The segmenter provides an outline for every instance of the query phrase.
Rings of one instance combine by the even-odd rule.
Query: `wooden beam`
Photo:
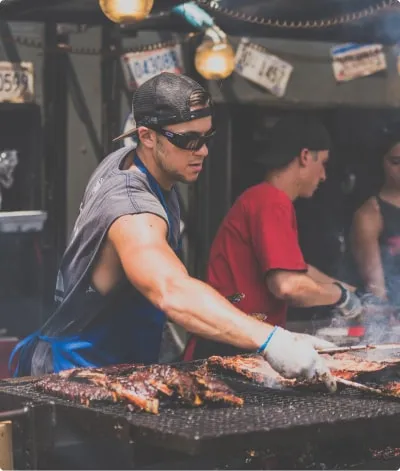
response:
[[[12,421],[5,421],[0,423],[0,469],[5,470],[14,470],[13,456],[12,433]]]

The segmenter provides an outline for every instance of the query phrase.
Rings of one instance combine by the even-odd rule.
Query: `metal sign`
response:
[[[289,79],[293,69],[292,65],[275,56],[268,53],[266,49],[261,46],[251,43],[246,39],[242,39],[236,51],[235,64],[235,70],[238,74],[251,81],[265,88],[276,96],[281,97],[285,94]]]
[[[180,43],[170,47],[165,47],[148,51],[127,53],[121,56],[121,60],[126,83],[129,90],[133,91],[149,79],[157,75],[162,72],[170,72],[180,74],[184,72],[182,53],[182,49]]]
[[[335,78],[338,82],[342,82],[349,81],[354,79],[371,75],[384,70],[387,68],[386,58],[381,44],[361,45],[352,43],[348,43],[331,48],[331,54],[333,61],[333,70]]]
[[[0,102],[25,103],[34,101],[34,71],[33,64],[29,62],[14,63],[2,61],[4,62],[0,62]]]

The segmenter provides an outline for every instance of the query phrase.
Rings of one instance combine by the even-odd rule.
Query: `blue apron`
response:
[[[98,367],[103,365],[129,362],[148,363],[158,362],[159,350],[166,318],[164,313],[155,307],[149,300],[136,291],[129,303],[121,307],[116,315],[109,315],[104,325],[99,325],[90,331],[76,335],[66,336],[53,336],[43,335],[43,327],[19,342],[10,356],[9,365],[10,373],[16,355],[19,354],[18,361],[13,376],[25,375],[30,373],[33,354],[38,341],[47,342],[50,346],[52,355],[53,371],[57,373],[63,370],[78,367]],[[172,218],[160,186],[144,165],[136,153],[133,162],[139,170],[145,174],[152,190],[157,196],[167,215],[169,228],[168,237],[169,244],[177,251],[180,247],[180,239],[177,247],[173,247],[173,241]],[[83,351],[86,358],[79,352]]]

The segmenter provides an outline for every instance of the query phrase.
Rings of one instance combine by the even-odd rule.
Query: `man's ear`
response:
[[[300,153],[298,158],[299,160],[300,166],[304,167],[305,166],[308,164],[311,156],[311,155],[308,148],[303,148]]]
[[[142,145],[148,148],[154,148],[154,147],[156,143],[156,135],[154,131],[148,128],[142,126],[138,128],[138,136]]]

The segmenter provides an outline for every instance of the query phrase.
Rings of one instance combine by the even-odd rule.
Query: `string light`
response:
[[[218,27],[214,26],[206,31],[204,40],[201,45],[197,48],[195,56],[195,65],[196,69],[205,79],[210,80],[225,79],[231,75],[235,67],[235,53],[232,47],[229,43],[226,36]]]
[[[140,21],[146,18],[151,11],[155,0],[99,0],[100,7],[105,15],[112,21],[116,23],[130,23]]]

